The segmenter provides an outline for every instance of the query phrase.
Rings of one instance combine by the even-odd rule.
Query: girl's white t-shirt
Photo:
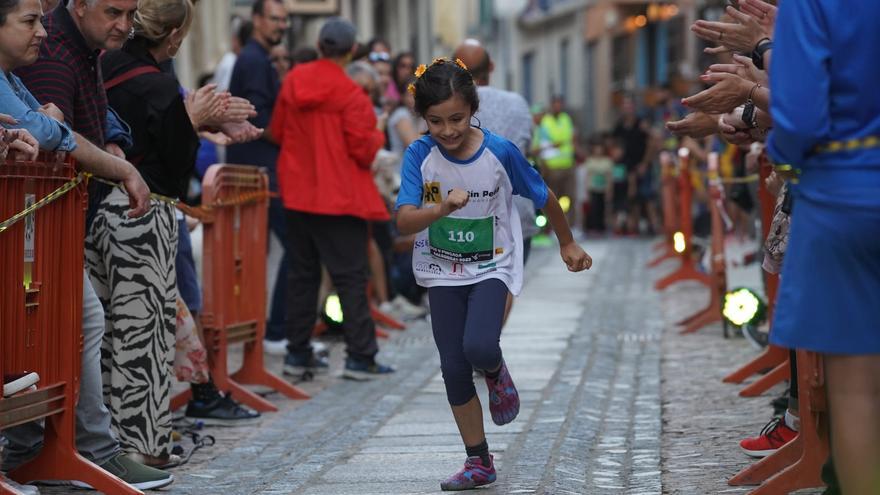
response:
[[[491,278],[500,279],[515,296],[522,288],[523,256],[523,240],[519,216],[512,195],[527,197],[540,209],[545,205],[548,197],[548,189],[538,172],[530,165],[515,144],[483,129],[483,142],[478,151],[467,160],[459,160],[447,155],[431,136],[427,135],[412,143],[405,152],[401,173],[401,184],[396,207],[411,205],[424,208],[439,207],[450,191],[457,188],[468,192],[470,199],[466,206],[436,221],[430,227],[416,234],[413,255],[413,269],[417,282],[424,287],[469,285]]]

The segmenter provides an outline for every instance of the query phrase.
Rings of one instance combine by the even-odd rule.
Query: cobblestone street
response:
[[[521,394],[522,406],[519,419],[504,427],[488,426],[488,444],[496,457],[499,479],[482,493],[603,494],[691,494],[746,493],[747,489],[727,486],[726,480],[751,461],[738,449],[737,440],[757,433],[771,415],[769,400],[782,392],[781,384],[763,398],[739,399],[736,386],[722,384],[720,378],[757,352],[742,338],[723,339],[720,325],[709,326],[696,335],[680,336],[671,323],[704,306],[705,290],[685,282],[661,294],[652,289],[653,281],[673,267],[672,262],[653,271],[644,268],[651,254],[647,241],[622,239],[589,241],[586,246],[594,259],[594,269],[584,274],[569,274],[553,248],[537,249],[528,267],[525,286],[502,337],[502,348]],[[274,394],[268,396],[282,411],[265,415],[258,428],[211,428],[218,444],[197,451],[190,462],[174,471],[177,481],[166,493],[179,494],[439,494],[439,481],[459,469],[465,456],[445,396],[436,352],[427,322],[419,321],[382,343],[381,359],[399,367],[395,376],[367,383],[349,382],[338,377],[343,352],[341,344],[333,342],[331,374],[301,385],[315,396],[309,401],[291,401]],[[271,366],[280,372],[281,358],[270,357]],[[485,386],[478,386],[485,407]]]

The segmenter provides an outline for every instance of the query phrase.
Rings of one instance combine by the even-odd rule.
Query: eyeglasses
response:
[[[370,52],[368,58],[370,62],[391,62],[391,56],[386,52]]]

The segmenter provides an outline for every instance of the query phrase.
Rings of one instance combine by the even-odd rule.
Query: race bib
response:
[[[473,219],[445,217],[436,220],[429,228],[429,239],[431,255],[437,258],[449,261],[464,263],[480,262],[492,260],[494,256],[494,216]]]

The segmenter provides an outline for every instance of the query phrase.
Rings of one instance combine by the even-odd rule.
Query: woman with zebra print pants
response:
[[[126,215],[128,199],[123,191],[115,188],[100,204],[87,237],[86,248],[89,273],[105,309],[107,326],[102,351],[102,368],[105,400],[111,411],[114,426],[124,450],[132,454],[140,454],[140,460],[148,465],[161,466],[171,462],[171,423],[170,400],[178,294],[175,267],[179,232],[174,205],[154,199],[150,213],[134,220]],[[194,8],[191,0],[140,0],[134,20],[134,35],[121,50],[106,52],[102,61],[109,103],[130,126],[134,143],[128,154],[154,193],[174,198],[184,197],[194,167],[199,141],[174,75],[161,72],[159,65],[175,56],[190,26]]]

